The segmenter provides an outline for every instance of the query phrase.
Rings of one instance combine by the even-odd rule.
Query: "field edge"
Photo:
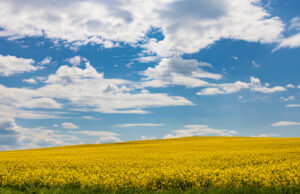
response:
[[[116,191],[108,189],[101,187],[85,188],[71,187],[40,187],[30,186],[18,188],[14,187],[0,187],[0,193],[3,194],[34,194],[90,194],[94,193],[117,194],[130,194],[134,193],[139,194],[183,194],[197,194],[201,193],[206,194],[221,194],[225,193],[232,194],[271,194],[275,193],[284,194],[300,194],[300,185],[289,185],[291,186],[268,187],[259,187],[251,186],[235,187],[215,188],[217,187],[209,188],[201,188],[182,190],[174,189],[162,191],[152,191],[144,189],[120,189]]]

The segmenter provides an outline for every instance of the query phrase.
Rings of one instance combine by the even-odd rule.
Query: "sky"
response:
[[[238,136],[261,137],[300,137],[300,2],[296,0],[153,0],[146,1],[132,0],[52,0],[45,1],[35,0],[0,0],[0,150],[26,149],[66,145],[119,142],[136,140],[159,139],[192,136]]]

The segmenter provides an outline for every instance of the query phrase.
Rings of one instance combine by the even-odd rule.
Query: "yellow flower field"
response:
[[[246,185],[265,186],[299,185],[300,177],[300,138],[255,138],[233,137],[191,137],[177,139],[142,141],[113,144],[68,146],[55,148],[17,151],[0,152],[0,186],[22,186],[27,185],[50,186],[72,186],[87,187],[100,186],[116,190],[120,188],[141,188],[155,190],[176,188],[180,189],[206,187],[219,187],[232,186],[237,187]]]

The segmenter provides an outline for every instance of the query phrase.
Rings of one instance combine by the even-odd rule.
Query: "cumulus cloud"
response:
[[[260,79],[254,77],[250,77],[250,82],[248,83],[240,81],[237,81],[233,83],[223,83],[217,84],[212,82],[212,80],[219,80],[222,78],[222,74],[212,73],[203,70],[204,67],[212,67],[211,63],[204,62],[200,62],[196,60],[192,59],[184,59],[181,57],[172,57],[168,58],[164,58],[154,67],[149,67],[140,74],[144,76],[144,82],[138,83],[142,87],[164,87],[176,85],[181,85],[189,88],[202,87],[206,87],[196,94],[198,95],[208,95],[225,94],[229,94],[238,92],[243,89],[249,89],[252,91],[264,93],[272,93],[286,91],[284,87],[280,86],[270,87],[268,83],[262,84]]]
[[[100,44],[107,48],[111,47],[118,46],[118,42],[124,42],[130,44],[136,44],[140,41],[144,42],[144,48],[161,56],[165,56],[176,55],[184,53],[193,53],[223,38],[235,39],[255,42],[268,43],[277,42],[283,30],[284,26],[279,17],[273,17],[259,4],[257,0],[213,0],[209,1],[201,0],[192,0],[182,1],[172,0],[164,1],[154,0],[145,2],[143,1],[126,1],[116,0],[110,1],[82,0],[84,1],[75,0],[71,2],[66,0],[58,1],[52,0],[42,3],[35,0],[24,3],[19,0],[0,0],[0,9],[3,10],[0,15],[0,20],[3,30],[0,31],[0,36],[5,36],[11,39],[21,38],[27,36],[45,36],[55,40],[59,39],[64,41],[73,46],[78,46],[86,44]],[[164,34],[164,39],[160,41],[154,40],[150,41],[144,36],[154,27],[160,30]]]
[[[13,108],[27,108],[31,109],[36,108],[52,109],[56,109],[63,108],[61,104],[57,102],[52,98],[42,96],[38,91],[25,88],[8,88],[0,84],[0,105],[1,105]]]
[[[299,126],[300,124],[300,122],[286,121],[278,121],[280,122],[273,123],[272,126],[276,127],[289,126]]]
[[[154,127],[163,126],[163,124],[153,123],[127,123],[125,124],[120,124],[115,126],[119,127],[123,127],[121,128],[130,127]]]
[[[33,119],[45,119],[64,118],[64,112],[54,112],[50,111],[32,110],[25,108],[21,107],[17,107],[8,105],[5,105],[0,103],[0,117],[10,118],[14,118]]]
[[[209,135],[224,136],[231,136],[236,135],[239,133],[234,130],[221,129],[217,129],[211,128],[209,126],[205,125],[186,125],[185,124],[184,129],[176,130],[171,133],[164,136],[165,139],[170,138],[184,137],[195,136],[205,136]]]
[[[191,102],[182,97],[176,96],[168,96],[167,94],[159,93],[152,93],[140,91],[141,90],[135,88],[133,83],[129,81],[120,79],[105,79],[103,73],[99,73],[87,62],[84,70],[77,67],[62,66],[57,70],[56,74],[50,75],[46,81],[47,85],[37,90],[43,94],[54,98],[67,99],[74,105],[87,108],[93,111],[107,113],[139,113],[137,114],[147,113],[141,108],[153,107],[168,106],[191,105],[193,104]]]
[[[61,124],[62,127],[66,129],[78,129],[79,127],[72,123],[65,122]]]
[[[103,73],[98,73],[87,61],[85,67],[81,68],[73,66],[60,66],[56,73],[50,74],[41,87],[35,89],[25,88],[9,88],[0,84],[0,104],[3,109],[0,109],[0,115],[5,115],[10,114],[15,118],[22,116],[27,118],[36,116],[38,118],[47,117],[45,113],[34,111],[35,108],[54,109],[60,109],[64,105],[57,101],[62,100],[72,106],[69,108],[84,111],[92,111],[106,113],[126,113],[143,114],[147,113],[144,108],[152,107],[173,106],[193,105],[189,100],[179,96],[170,96],[164,93],[151,93],[147,91],[136,88],[134,83],[126,80],[118,79],[105,79]],[[48,111],[49,118],[55,117],[56,113]]]
[[[19,126],[15,123],[14,119],[4,118],[0,118],[0,150],[23,149],[35,148],[44,147],[64,145],[70,144],[68,142],[73,140],[77,140],[77,138],[73,136],[59,134],[52,130],[47,129],[42,127],[34,128],[24,128]]]
[[[0,55],[0,76],[10,76],[15,74],[19,74],[25,72],[30,72],[39,69],[38,67],[32,65],[36,62],[32,59],[18,58],[14,56],[7,55],[7,56]]]
[[[164,41],[154,42],[149,45],[150,49],[155,52],[165,56],[173,54],[190,53],[197,52],[199,49],[204,48],[222,38],[227,38],[244,40],[249,41],[256,41],[266,43],[277,41],[283,29],[283,25],[278,17],[270,17],[269,15],[263,8],[259,6],[256,0],[229,1],[225,0],[219,1],[206,1],[190,0],[188,1],[178,1],[170,2],[167,8],[160,13],[161,18],[164,23],[162,27],[165,37]],[[268,33],[263,33],[264,29],[268,31]]]
[[[31,79],[24,79],[23,82],[30,84],[37,84],[37,81],[33,78],[29,78]]]
[[[290,84],[290,83],[286,85],[286,88],[295,88],[295,85],[294,84]]]
[[[79,56],[75,56],[72,58],[67,59],[68,62],[74,66],[79,66],[83,60],[84,63],[85,62],[87,62],[87,59],[83,57]]]
[[[209,79],[218,80],[222,78],[222,75],[208,72],[203,70],[202,67],[212,67],[211,63],[204,62],[200,62],[196,60],[192,59],[183,59],[180,57],[173,57],[169,58],[164,58],[160,61],[158,65],[154,67],[150,67],[141,73],[147,81],[143,83],[143,87],[164,87],[170,85],[182,85],[188,87],[196,87],[205,86],[209,84],[201,79]]]
[[[215,87],[212,87],[206,88],[197,93],[197,95],[210,95],[225,94],[229,94],[238,92],[243,89],[249,89],[252,91],[264,93],[272,93],[286,91],[286,89],[285,88],[281,86],[276,86],[271,88],[270,89],[269,84],[266,84],[262,85],[260,79],[254,77],[250,77],[250,81],[249,83],[238,81],[233,83],[217,84],[210,84]]]

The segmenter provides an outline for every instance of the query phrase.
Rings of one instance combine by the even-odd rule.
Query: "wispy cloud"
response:
[[[251,60],[253,61],[251,62],[254,69],[255,68],[259,68],[260,66],[255,60]]]
[[[105,137],[101,137],[95,142],[98,143],[114,143],[121,142],[121,139],[117,137],[113,136],[103,136]]]
[[[119,134],[113,132],[105,131],[96,131],[86,130],[82,130],[80,131],[69,131],[71,132],[69,133],[78,134],[89,136],[104,136],[102,137],[111,136],[119,136]]]
[[[295,100],[295,96],[284,97],[282,96],[281,95],[280,100],[281,100],[285,102],[292,101],[294,101]]]
[[[35,79],[31,78],[29,79],[24,79],[23,81],[24,83],[33,84],[37,84],[37,81]]]
[[[282,92],[287,90],[285,88],[281,86],[269,87],[269,84],[265,83],[264,86],[261,82],[259,78],[251,77],[250,78],[250,83],[243,82],[239,81],[232,83],[214,84],[210,84],[210,85],[215,87],[209,87],[204,89],[197,93],[197,95],[209,95],[226,94],[230,94],[238,92],[242,90],[243,89],[249,89],[252,91],[263,93],[269,93]]]
[[[289,48],[293,48],[300,47],[300,33],[293,35],[282,40],[280,43],[273,51],[275,51],[281,48],[285,48],[285,47]]]
[[[251,137],[280,137],[280,135],[271,133],[267,134],[263,134],[257,135],[251,135]]]
[[[300,122],[286,121],[278,121],[280,122],[273,123],[272,126],[276,127],[289,126],[299,126],[300,124]]]
[[[300,107],[300,104],[289,104],[287,105],[285,106],[287,107]]]
[[[88,136],[96,137],[99,139],[94,143],[108,143],[121,142],[121,139],[117,136],[120,136],[120,134],[112,132],[106,131],[96,131],[86,130],[82,130],[80,131],[70,131],[70,133],[74,134],[78,134]]]
[[[19,73],[34,71],[39,69],[40,68],[32,65],[36,62],[32,59],[18,58],[14,56],[7,55],[7,56],[0,55],[0,76],[10,76],[16,74],[21,74]]]
[[[62,127],[66,129],[78,129],[79,127],[72,123],[65,122],[61,124]]]
[[[185,124],[184,129],[176,130],[172,131],[172,133],[165,135],[164,138],[175,138],[180,137],[199,136],[205,136],[209,135],[224,136],[230,136],[237,135],[238,133],[237,131],[233,130],[221,129],[217,129],[211,128],[206,125],[186,125]]]
[[[123,127],[121,128],[130,127],[156,127],[163,126],[163,124],[153,123],[127,123],[125,124],[120,124],[115,126],[119,127]]]
[[[38,63],[41,65],[46,65],[51,63],[52,61],[52,57],[48,57],[44,58],[41,62]]]

